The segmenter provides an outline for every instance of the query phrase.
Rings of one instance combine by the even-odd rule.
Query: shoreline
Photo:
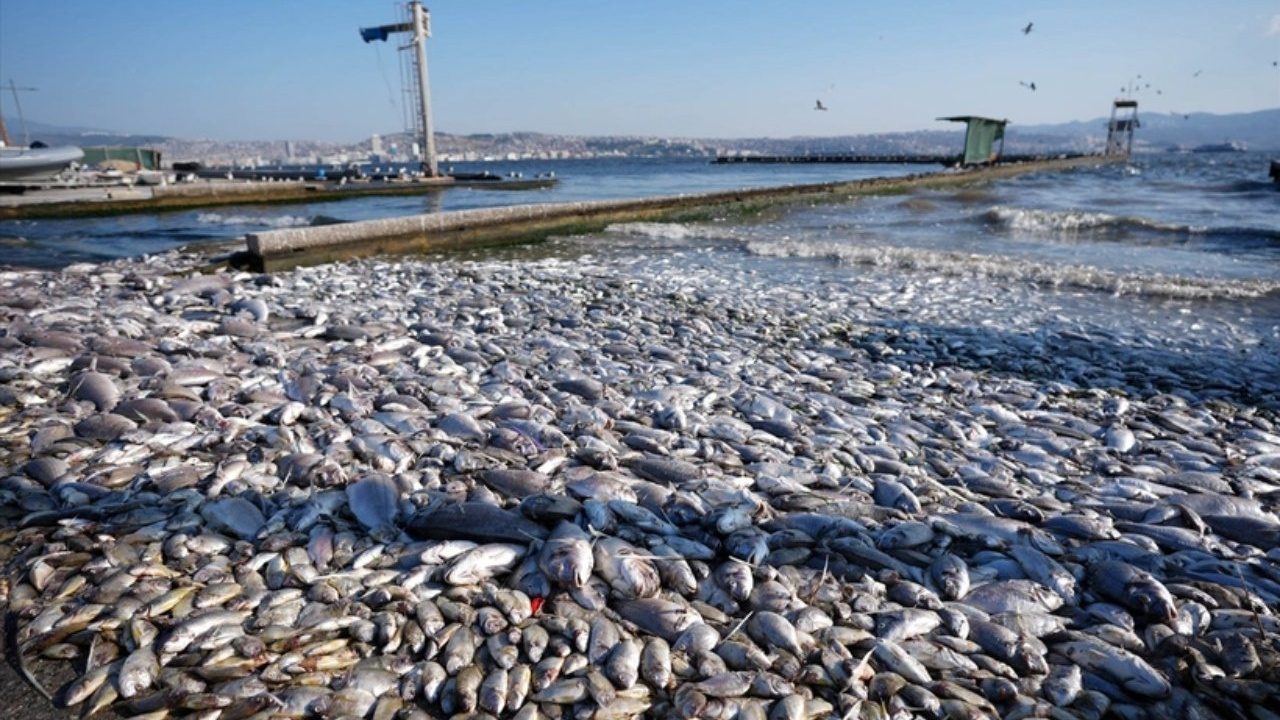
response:
[[[204,259],[170,254],[54,272],[1,270],[0,445],[10,460],[0,524],[29,526],[5,554],[36,547],[48,532],[159,553],[156,562],[208,574],[199,587],[236,582],[241,593],[208,607],[246,614],[246,632],[265,633],[263,597],[322,584],[310,541],[317,526],[348,534],[357,546],[326,558],[329,573],[390,572],[386,580],[418,601],[485,596],[438,576],[414,586],[408,578],[434,541],[395,536],[366,567],[353,559],[389,535],[367,512],[407,529],[424,509],[468,498],[515,507],[521,481],[582,502],[630,485],[634,505],[662,507],[681,534],[718,544],[695,593],[681,592],[716,638],[768,645],[776,664],[791,644],[744,622],[774,606],[726,580],[740,564],[729,538],[752,526],[780,539],[758,559],[747,549],[755,587],[805,589],[775,612],[812,608],[797,648],[815,659],[824,638],[840,637],[876,673],[917,674],[893,647],[957,646],[987,670],[926,671],[907,686],[1003,717],[1019,703],[1049,703],[1048,669],[1088,664],[1086,631],[1106,625],[1086,608],[1121,607],[1141,642],[1159,641],[1161,625],[1190,639],[1227,628],[1269,661],[1280,634],[1230,623],[1254,599],[1274,608],[1277,556],[1201,503],[1223,502],[1256,523],[1257,538],[1280,530],[1270,498],[1280,497],[1277,361],[1253,356],[1232,366],[1216,357],[1231,344],[1182,347],[1154,326],[1148,343],[1083,319],[1053,321],[1052,303],[1035,301],[1035,290],[1008,288],[1004,301],[1026,305],[1024,325],[988,328],[962,308],[987,297],[964,278],[940,278],[926,295],[901,278],[774,283],[745,269],[724,268],[694,251],[653,258],[585,257],[529,262],[366,259],[261,276],[244,273],[190,274]],[[1129,712],[1190,707],[1191,672],[1172,663],[1174,647],[1156,644],[1113,704]],[[1050,555],[1071,571],[1076,590],[1016,591],[978,601],[978,588],[1028,579],[984,554],[1009,554],[1020,531],[1063,549]],[[1088,571],[1117,551],[1116,542],[1129,542],[1130,562],[1173,591],[1174,618],[1146,614]],[[975,627],[989,634],[1006,601],[1056,629],[1015,631],[1032,648],[1000,658],[995,644],[972,648]],[[650,643],[667,632],[623,616],[623,580],[610,576],[598,590],[621,639]],[[506,612],[511,625],[555,627],[548,616],[591,618],[568,589],[555,586],[540,616]],[[949,551],[969,564],[973,589],[952,599],[931,574],[932,563]],[[1209,571],[1192,562],[1205,554],[1238,570],[1253,589],[1190,592]],[[374,647],[353,629],[331,631],[336,681]],[[358,499],[347,489],[371,477],[402,478],[393,510]],[[167,544],[166,524],[229,538],[219,555]],[[657,712],[678,705],[675,690],[707,680],[689,669],[675,685],[624,696]],[[610,535],[657,547],[675,539],[618,517]],[[1079,712],[1123,680],[1089,664],[1098,681],[1070,696]],[[964,634],[943,624],[922,633],[875,619],[918,614],[970,625]],[[337,503],[323,521],[306,529],[291,519],[317,492]],[[836,708],[859,700],[797,675],[788,682]],[[85,422],[128,404],[131,421],[111,440]],[[218,508],[228,498],[249,498],[261,519],[245,530]],[[843,536],[798,523],[808,510],[847,521]],[[371,617],[386,609],[359,587],[341,601]],[[907,608],[908,577],[946,599]],[[265,578],[274,556],[290,553],[298,568],[274,581]],[[980,679],[1007,681],[1013,699],[993,700],[980,692]],[[9,588],[8,598],[25,597],[24,625],[53,598],[35,599]],[[38,518],[78,502],[91,520]],[[494,487],[488,471],[503,468],[533,473]],[[180,620],[162,612],[154,617],[163,644]],[[1264,668],[1232,667],[1242,679],[1275,681]],[[1236,702],[1231,683],[1194,690]],[[989,524],[986,540],[964,528],[975,513]],[[501,585],[517,582],[509,567],[490,576]],[[494,673],[490,656],[477,649],[475,666]],[[1182,532],[1193,515],[1206,524],[1199,534]],[[269,688],[279,698],[291,684],[277,678]],[[128,497],[144,507],[107,510]]]

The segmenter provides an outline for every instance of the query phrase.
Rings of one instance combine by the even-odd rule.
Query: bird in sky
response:
[[[818,99],[814,108],[813,109],[817,111],[826,111],[829,109],[824,105],[820,99]]]
[[[1023,34],[1028,34],[1032,31],[1033,27],[1033,22],[1029,22],[1022,30]]]
[[[1033,91],[1037,90],[1035,82],[1030,83],[1023,81],[1019,81],[1021,85],[1028,88]]]
[[[1197,70],[1194,74],[1193,72],[1193,77],[1198,77],[1202,72],[1202,70]]]

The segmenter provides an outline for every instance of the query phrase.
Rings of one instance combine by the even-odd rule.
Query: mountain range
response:
[[[1205,144],[1232,142],[1241,143],[1254,150],[1280,150],[1280,108],[1254,112],[1219,115],[1201,112],[1190,113],[1146,114],[1139,112],[1140,127],[1135,133],[1135,145],[1141,143],[1145,146],[1164,148],[1175,146],[1188,147]],[[1040,135],[1074,137],[1090,134],[1105,134],[1107,117],[1093,120],[1025,127],[1011,126],[1010,133],[1023,131]]]
[[[437,151],[450,159],[478,159],[482,157],[543,158],[600,157],[710,157],[726,153],[789,154],[849,153],[870,154],[941,154],[953,151],[963,143],[961,127],[948,125],[947,129],[826,137],[754,138],[667,138],[624,136],[568,136],[527,132],[467,135],[436,133]],[[28,120],[25,127],[8,127],[14,143],[24,143],[27,137],[50,145],[109,146],[144,146],[159,149],[168,161],[196,160],[211,164],[241,163],[250,158],[275,162],[288,157],[325,159],[367,156],[372,149],[369,139],[349,144],[303,140],[228,142],[109,131],[88,127],[59,126]],[[1134,136],[1135,152],[1191,148],[1199,145],[1233,142],[1258,151],[1280,151],[1280,108],[1247,113],[1139,114],[1140,125]],[[1105,141],[1108,117],[1045,125],[1010,125],[1006,132],[1005,151],[1011,153],[1081,152],[1100,149]],[[402,132],[383,135],[383,146],[409,147],[412,139]]]

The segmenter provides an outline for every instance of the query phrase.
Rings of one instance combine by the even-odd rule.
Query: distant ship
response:
[[[1235,141],[1229,141],[1224,143],[1206,144],[1194,147],[1191,151],[1198,153],[1221,152],[1243,152],[1247,150],[1247,146],[1243,143]]]

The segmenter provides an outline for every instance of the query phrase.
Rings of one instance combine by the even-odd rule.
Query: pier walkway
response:
[[[958,154],[942,155],[852,155],[827,154],[808,154],[787,156],[745,155],[720,156],[712,160],[712,164],[735,164],[746,163],[769,164],[887,164],[898,165],[907,164],[940,165],[947,167],[954,167],[962,164],[962,156]],[[998,165],[1089,157],[1083,154],[1070,155],[1004,155],[994,164]]]

